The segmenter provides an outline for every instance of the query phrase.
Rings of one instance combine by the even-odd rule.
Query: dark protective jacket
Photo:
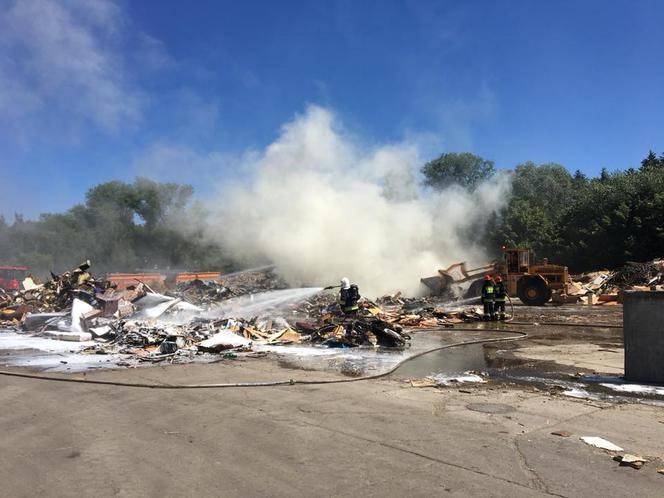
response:
[[[494,292],[496,301],[505,301],[506,299],[507,293],[506,288],[503,282],[502,281],[500,282],[496,282],[494,288]]]
[[[495,301],[495,285],[493,281],[487,279],[484,283],[482,290],[482,302],[489,301]]]
[[[346,312],[350,311],[354,311],[359,309],[358,302],[360,298],[359,289],[356,284],[351,284],[348,289],[341,289],[339,293],[339,300],[341,308]]]

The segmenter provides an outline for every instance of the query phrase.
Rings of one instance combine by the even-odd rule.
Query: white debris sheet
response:
[[[229,330],[222,330],[209,338],[200,342],[197,347],[202,351],[216,351],[241,347],[247,347],[251,345],[251,341],[237,335]]]
[[[0,350],[36,350],[44,352],[57,353],[62,353],[77,352],[89,346],[93,346],[96,342],[92,341],[76,342],[51,340],[47,338],[18,333],[11,331],[0,331]]]
[[[610,451],[620,452],[625,450],[624,449],[607,440],[600,437],[594,436],[584,436],[579,438],[587,444],[592,446]]]

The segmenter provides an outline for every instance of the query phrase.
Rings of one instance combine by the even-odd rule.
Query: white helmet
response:
[[[349,289],[350,287],[350,282],[349,278],[345,277],[340,280],[341,288],[345,289]]]

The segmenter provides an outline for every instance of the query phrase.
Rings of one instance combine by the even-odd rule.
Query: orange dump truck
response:
[[[217,281],[221,279],[221,272],[193,272],[183,272],[167,275],[159,273],[111,273],[106,276],[107,280],[116,285],[118,289],[125,289],[130,286],[134,286],[141,282],[151,287],[162,288],[172,287],[180,283],[196,280]]]
[[[116,285],[118,289],[125,289],[128,287],[137,285],[141,282],[146,284],[149,286],[161,287],[161,288],[165,287],[166,276],[158,273],[111,273],[106,276],[106,279],[110,282]]]

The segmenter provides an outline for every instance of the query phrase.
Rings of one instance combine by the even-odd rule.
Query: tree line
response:
[[[37,274],[48,275],[49,271],[64,271],[87,259],[92,260],[94,272],[182,269],[210,269],[223,270],[230,264],[218,247],[206,241],[202,229],[190,221],[203,209],[193,201],[193,188],[189,185],[156,182],[146,178],[138,178],[132,183],[113,181],[97,185],[87,191],[84,203],[75,206],[63,213],[42,213],[37,220],[27,220],[18,214],[10,225],[0,216],[0,265],[24,265]]]
[[[501,246],[529,247],[539,256],[569,266],[572,272],[618,267],[629,261],[645,261],[664,256],[664,156],[650,152],[638,168],[609,172],[603,169],[598,177],[590,178],[578,171],[572,174],[562,164],[526,162],[518,165],[510,172],[512,189],[506,207],[499,213],[488,214],[487,225],[483,232],[468,234],[497,256]],[[85,201],[62,213],[44,213],[36,220],[27,220],[18,214],[10,224],[0,216],[0,265],[25,265],[39,274],[67,269],[86,259],[92,259],[95,272],[178,269],[223,270],[235,269],[234,262],[205,237],[201,225],[190,221],[205,217],[204,209],[194,201],[192,186],[158,182],[139,177],[132,183],[113,181],[95,186],[86,192]],[[424,165],[421,169],[424,186],[440,191],[456,183],[473,192],[483,181],[490,181],[496,171],[494,162],[469,153],[445,153]]]
[[[484,244],[497,254],[501,246],[528,247],[539,257],[548,257],[550,261],[568,266],[573,273],[602,268],[615,268],[629,261],[645,261],[664,256],[664,154],[658,156],[651,150],[641,162],[640,167],[611,172],[603,169],[598,177],[590,178],[578,170],[572,174],[564,166],[552,163],[538,164],[527,162],[517,165],[511,173],[512,190],[507,206],[499,213],[491,215],[486,232],[482,234]],[[469,153],[446,153],[422,167],[425,186],[439,190],[456,183],[473,190],[480,182],[489,180],[496,172],[493,162]]]

